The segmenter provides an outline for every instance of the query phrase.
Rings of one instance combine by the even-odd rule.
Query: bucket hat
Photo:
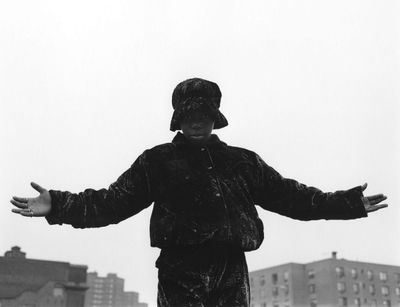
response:
[[[192,111],[201,110],[209,113],[214,118],[214,129],[219,129],[228,125],[228,121],[225,117],[219,110],[221,98],[221,91],[216,83],[200,78],[193,78],[180,82],[175,88],[172,97],[172,104],[174,111],[169,129],[172,131],[180,130],[180,123],[182,116]]]

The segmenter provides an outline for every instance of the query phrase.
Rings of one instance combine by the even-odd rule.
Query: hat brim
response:
[[[214,114],[214,128],[212,129],[220,129],[227,126],[228,122],[225,116],[217,109]],[[181,130],[180,123],[182,113],[181,111],[176,109],[173,114],[172,117],[170,125],[170,130],[173,131]]]

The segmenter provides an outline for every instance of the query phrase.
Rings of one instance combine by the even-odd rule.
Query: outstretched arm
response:
[[[47,190],[34,183],[31,186],[41,193],[38,197],[34,198],[13,197],[11,201],[18,209],[13,209],[13,212],[26,216],[45,216],[47,220],[50,224],[58,224],[67,223],[77,228],[98,227],[117,223],[139,212],[145,208],[151,205],[152,201],[150,186],[146,169],[146,158],[144,152],[133,164],[129,169],[125,172],[107,189],[93,190],[95,189],[87,189],[80,193],[73,193],[66,191]]]
[[[265,209],[271,211],[296,219],[303,220],[328,219],[350,219],[366,217],[368,212],[372,212],[388,206],[385,204],[377,205],[387,197],[381,194],[364,197],[363,192],[368,185],[359,186],[348,190],[338,191],[331,193],[326,193],[314,187],[309,187],[294,180],[282,177],[279,173],[269,166],[259,157],[257,157],[258,169],[258,187],[256,190],[256,203]]]

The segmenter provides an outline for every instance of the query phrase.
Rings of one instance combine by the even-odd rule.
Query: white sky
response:
[[[360,220],[300,222],[259,210],[265,226],[266,238],[260,250],[246,254],[250,270],[291,262],[307,262],[328,257],[334,249],[340,257],[355,260],[400,265],[399,223],[400,145],[399,115],[400,45],[399,2],[363,0],[309,1],[290,0],[282,1],[95,1],[0,1],[0,156],[1,171],[0,254],[17,244],[32,258],[57,260],[86,265],[100,274],[115,272],[126,280],[126,290],[140,292],[140,299],[154,307],[156,303],[157,272],[154,266],[159,250],[150,247],[148,230],[151,208],[117,225],[92,230],[76,230],[69,226],[50,226],[42,219],[28,219],[11,213],[10,196],[33,196],[37,194],[28,184],[34,180],[46,188],[79,192],[86,188],[106,188],[146,149],[171,140],[175,134],[168,130],[172,113],[171,96],[174,85],[187,78],[201,77],[218,82],[223,94],[221,110],[229,120],[229,127],[215,131],[226,143],[254,150],[283,175],[327,191],[350,188],[368,182],[367,195],[382,193],[388,195],[389,207]]]

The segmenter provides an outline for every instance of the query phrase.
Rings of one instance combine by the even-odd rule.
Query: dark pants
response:
[[[159,280],[158,287],[158,307],[179,307],[183,306],[214,307],[218,306],[231,307],[245,307],[250,305],[250,299],[248,275],[248,270],[245,258],[244,252],[232,247],[221,245],[197,245],[199,246],[172,248],[162,249],[156,264],[159,270],[158,275]]]

